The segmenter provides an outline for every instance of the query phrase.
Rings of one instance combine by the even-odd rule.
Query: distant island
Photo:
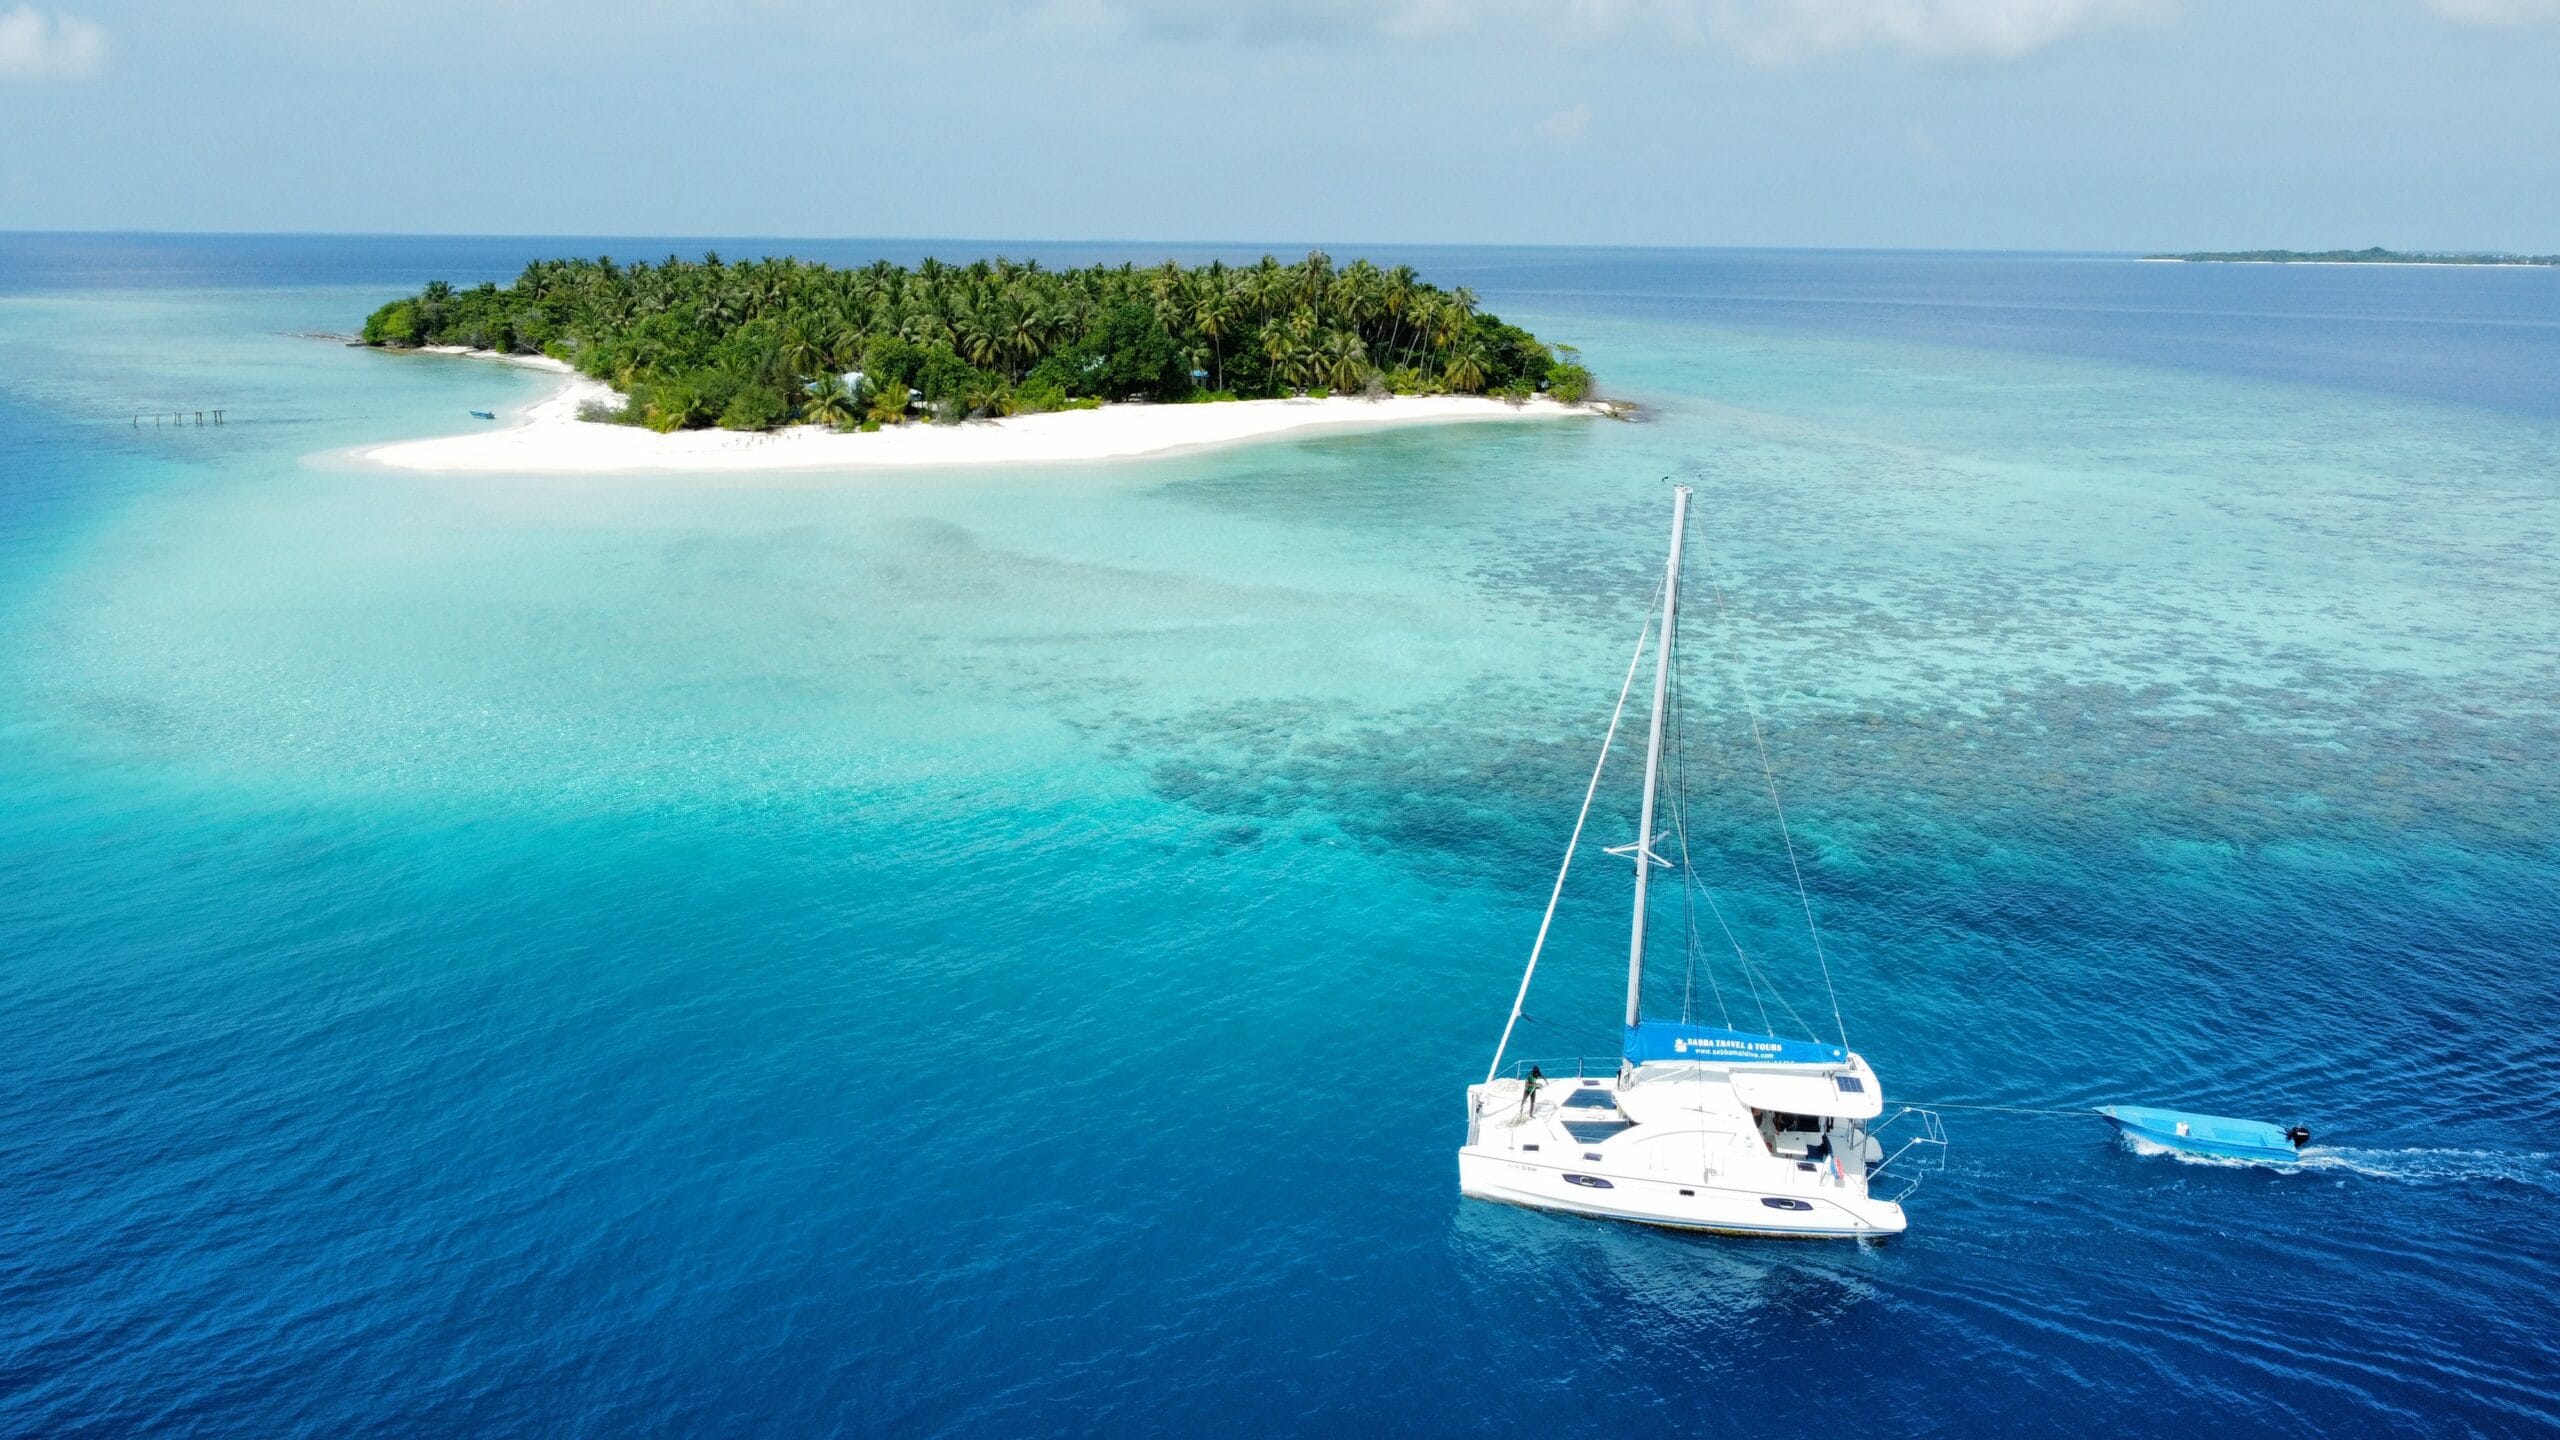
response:
[[[2454,265],[2560,266],[2560,255],[2528,255],[2480,252],[2468,253],[2402,252],[2372,247],[2361,250],[2340,250],[2309,252],[2279,249],[2229,252],[2202,252],[2146,255],[2144,259],[2226,263],[2399,264]]]
[[[1480,310],[1468,289],[1441,290],[1402,266],[1384,269],[1362,260],[1337,268],[1321,250],[1294,264],[1096,267],[1061,271],[999,258],[958,265],[928,259],[912,269],[884,261],[849,271],[790,258],[618,264],[610,258],[535,261],[510,285],[457,290],[443,281],[376,309],[362,327],[365,345],[549,357],[628,398],[590,396],[578,417],[676,430],[768,431],[796,424],[868,432],[917,418],[945,423],[1087,408],[1122,400],[1169,402],[1336,395],[1541,397],[1579,406],[1593,381],[1576,356]]]

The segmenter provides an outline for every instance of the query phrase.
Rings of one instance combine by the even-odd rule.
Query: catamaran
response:
[[[1484,1081],[1468,1088],[1468,1132],[1458,1160],[1462,1195],[1541,1209],[1689,1230],[1797,1238],[1885,1238],[1906,1230],[1902,1204],[1946,1142],[1936,1113],[1907,1105],[1885,1121],[1881,1082],[1866,1060],[1850,1048],[1760,732],[1756,703],[1749,706],[1752,735],[1831,1007],[1838,1043],[1766,1033],[1698,1022],[1685,1004],[1679,1018],[1649,1017],[1643,1011],[1650,879],[1673,863],[1655,851],[1666,720],[1675,664],[1683,554],[1691,490],[1675,491],[1672,538],[1658,621],[1649,618],[1633,657],[1503,1033]],[[1650,720],[1636,842],[1604,852],[1633,859],[1634,889],[1622,1047],[1596,1074],[1585,1060],[1504,1064],[1649,639],[1656,644]],[[1696,884],[1687,862],[1685,802],[1672,806],[1684,888]],[[1738,942],[1732,948],[1751,988],[1766,982]],[[1698,952],[1694,926],[1688,938],[1693,966]]]

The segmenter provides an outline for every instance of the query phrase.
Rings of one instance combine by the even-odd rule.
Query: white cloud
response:
[[[103,70],[108,50],[106,31],[91,21],[57,13],[50,16],[29,4],[23,4],[0,15],[0,79],[35,81],[90,78]]]
[[[2153,22],[2170,14],[2165,0],[1718,0],[1707,8],[1710,32],[1759,64],[1785,64],[1843,51],[1877,49],[1931,61],[2014,61],[2079,33]]]
[[[1223,36],[1322,43],[1350,35],[1419,42],[1470,38],[1551,45],[1675,44],[1729,49],[1758,64],[1789,64],[1841,52],[1873,49],[1925,61],[2000,62],[2018,59],[2074,35],[2172,16],[2177,0],[1233,0],[1221,5],[1195,0],[976,0],[1069,29],[1115,28],[1167,38],[1192,39]],[[2429,0],[2454,5],[2540,5],[2560,0]]]
[[[1579,103],[1549,115],[1532,128],[1538,139],[1559,148],[1574,148],[1587,138],[1592,120],[1592,112],[1588,103]]]
[[[2427,7],[2444,18],[2462,24],[2487,27],[2512,28],[2542,23],[2560,22],[2560,0],[2425,0]]]

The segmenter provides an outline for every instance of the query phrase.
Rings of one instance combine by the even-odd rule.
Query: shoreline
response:
[[[556,359],[433,345],[417,352],[490,360],[546,371],[559,379],[553,391],[491,428],[445,436],[355,447],[334,453],[371,466],[430,473],[603,475],[628,473],[907,469],[1137,459],[1313,433],[1439,424],[1605,416],[1603,403],[1568,405],[1541,397],[1519,405],[1480,396],[1329,397],[1162,404],[1109,404],[1098,408],[942,424],[911,422],[869,433],[845,433],[807,424],[768,432],[693,430],[662,434],[637,426],[580,421],[576,413],[586,402],[619,400],[617,392]]]

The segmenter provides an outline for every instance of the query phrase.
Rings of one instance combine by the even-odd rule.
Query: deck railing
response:
[[[1910,1161],[1897,1175],[1897,1180],[1906,1181],[1899,1192],[1888,1198],[1897,1204],[1914,1192],[1929,1175],[1942,1169],[1948,1144],[1941,1119],[1936,1111],[1907,1105],[1867,1132],[1869,1138],[1883,1144],[1885,1135],[1902,1127],[1896,1137],[1899,1143],[1884,1160],[1869,1169],[1867,1177],[1871,1190],[1880,1175],[1908,1157]]]

